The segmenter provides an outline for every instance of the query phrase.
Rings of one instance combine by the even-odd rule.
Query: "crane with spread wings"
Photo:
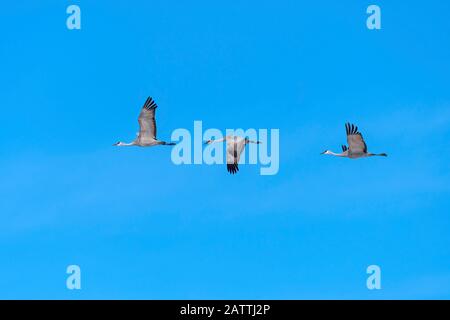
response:
[[[368,152],[366,143],[363,138],[361,133],[358,131],[358,127],[352,124],[348,123],[345,125],[346,129],[348,148],[346,145],[342,145],[342,153],[335,153],[329,150],[324,151],[322,154],[330,155],[340,157],[344,157],[354,159],[368,157],[377,156],[381,156],[385,157],[388,155],[385,153],[376,154]]]
[[[157,106],[153,99],[149,96],[141,110],[138,120],[140,129],[135,140],[129,143],[122,142],[120,141],[114,144],[114,146],[134,146],[149,147],[159,145],[175,145],[175,143],[162,141],[156,138],[157,127],[156,126],[155,113]]]
[[[246,137],[244,138],[236,136],[227,136],[221,139],[213,140],[209,140],[204,143],[207,144],[216,143],[225,141],[226,145],[227,171],[231,174],[235,174],[239,169],[238,164],[242,153],[246,145],[252,143],[256,144],[260,144],[260,141],[253,141]]]

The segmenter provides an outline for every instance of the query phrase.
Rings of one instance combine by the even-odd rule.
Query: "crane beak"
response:
[[[325,150],[324,152],[320,153],[320,155],[323,155],[327,152]]]

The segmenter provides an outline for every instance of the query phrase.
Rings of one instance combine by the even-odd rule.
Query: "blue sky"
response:
[[[0,100],[2,113],[0,163],[0,298],[61,299],[311,299],[378,299],[450,299],[450,84],[450,4],[444,1],[257,1],[224,2],[198,1],[43,1],[15,1],[3,5],[0,12],[1,48]],[[260,176],[258,165],[244,165],[236,176],[229,175],[223,166],[192,165],[176,166],[170,160],[170,148],[113,148],[112,142],[134,139],[139,109],[149,94],[158,102],[158,137],[168,139],[175,128],[192,128],[194,120],[201,120],[205,128],[280,128],[280,172],[273,176]],[[354,161],[318,155],[325,149],[339,150],[345,139],[345,121],[357,123],[371,151],[389,153],[389,157]],[[366,7],[374,2],[382,9],[382,30],[372,32],[366,28]],[[374,263],[382,267],[382,290],[370,291],[366,288],[366,267]],[[82,269],[82,290],[66,290],[66,266],[77,263]],[[79,4],[82,14],[81,30],[66,29],[66,7],[71,4]]]

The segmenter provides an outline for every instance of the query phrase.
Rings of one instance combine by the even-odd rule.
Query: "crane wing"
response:
[[[349,146],[348,148],[351,154],[352,153],[367,153],[367,146],[363,138],[361,133],[358,131],[358,127],[352,124],[348,123],[346,125],[347,141]]]
[[[239,171],[238,165],[239,159],[240,161],[240,156],[245,147],[245,140],[241,138],[240,139],[234,138],[227,141],[227,171],[232,174],[234,174],[238,171]]]
[[[138,134],[138,138],[141,143],[149,142],[155,140],[156,140],[156,131],[155,110],[157,106],[153,99],[150,97],[148,97],[142,109],[138,118],[139,126],[140,126],[140,130]]]

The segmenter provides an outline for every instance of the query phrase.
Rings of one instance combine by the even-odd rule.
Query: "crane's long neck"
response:
[[[119,146],[132,146],[136,145],[136,141],[133,141],[129,143],[121,142],[117,145]]]

